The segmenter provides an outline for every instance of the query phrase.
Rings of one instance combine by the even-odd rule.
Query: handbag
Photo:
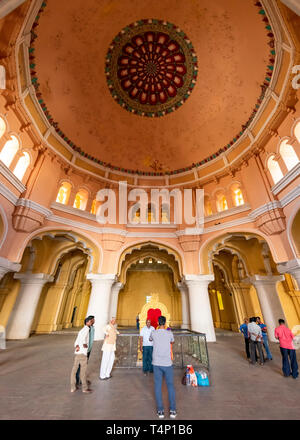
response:
[[[210,386],[210,385],[207,373],[205,371],[201,371],[201,372],[196,371],[197,381],[198,386],[204,386],[202,387]]]

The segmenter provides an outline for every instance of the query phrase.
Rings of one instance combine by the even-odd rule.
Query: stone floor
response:
[[[7,350],[0,350],[0,420],[7,420],[87,420],[156,420],[153,384],[153,376],[144,377],[141,370],[113,369],[113,378],[107,381],[100,381],[98,377],[99,373],[100,343],[95,341],[89,364],[90,377],[94,391],[91,395],[82,394],[80,390],[71,395],[70,390],[69,378],[73,362],[73,345],[75,334],[63,334],[33,336],[26,341],[7,341]],[[178,414],[178,420],[300,420],[300,379],[283,378],[281,368],[281,359],[278,344],[270,343],[274,361],[267,362],[264,366],[250,366],[245,358],[243,337],[239,334],[223,331],[217,331],[217,342],[208,344],[210,363],[210,376],[211,386],[207,388],[192,388],[181,385],[183,370],[175,369],[175,380]],[[165,408],[168,408],[166,387],[164,393]],[[300,350],[297,354],[299,366]]]

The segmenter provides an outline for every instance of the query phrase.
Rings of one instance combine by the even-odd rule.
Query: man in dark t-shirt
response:
[[[170,418],[174,419],[177,415],[176,408],[175,394],[173,372],[173,368],[171,356],[171,346],[174,342],[174,337],[172,331],[165,329],[166,318],[163,316],[158,317],[158,326],[157,330],[153,330],[149,339],[153,341],[153,351],[152,360],[154,376],[155,395],[157,406],[157,414],[159,418],[164,418],[164,410],[162,396],[162,385],[163,377],[165,377],[169,396]]]

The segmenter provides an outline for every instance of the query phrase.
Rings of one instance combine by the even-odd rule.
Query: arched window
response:
[[[0,117],[0,138],[2,137],[6,130],[6,125],[4,119]]]
[[[87,204],[88,198],[88,192],[85,190],[81,190],[76,194],[74,202],[73,207],[81,210],[85,210]]]
[[[140,208],[137,208],[136,210],[132,212],[132,223],[140,223]]]
[[[170,221],[170,205],[165,203],[166,204],[162,204],[161,211],[161,222],[164,223],[169,223]]]
[[[97,211],[101,203],[101,202],[96,200],[95,198],[92,203],[91,210],[90,212],[95,215],[97,215]]]
[[[244,204],[244,198],[240,187],[238,183],[235,183],[231,188],[233,202],[234,206],[240,206]]]
[[[59,189],[56,200],[56,202],[66,205],[67,205],[71,191],[72,186],[71,185],[69,182],[63,182]]]
[[[228,209],[228,204],[225,196],[223,192],[218,192],[216,195],[216,204],[218,212],[221,212]]]
[[[207,195],[205,196],[204,197],[204,210],[205,216],[208,216],[212,215],[213,212],[212,211],[211,203],[210,199],[208,195]]]
[[[153,220],[154,223],[156,217],[155,208],[152,204],[148,204],[148,221],[150,224]]]
[[[16,136],[12,135],[10,140],[7,141],[1,151],[0,156],[0,160],[8,167],[9,167],[15,156],[19,148],[19,142]]]
[[[28,153],[26,152],[24,152],[22,156],[19,159],[13,172],[18,179],[21,180],[22,180],[26,172],[28,167],[30,164],[30,157]]]
[[[294,129],[294,135],[299,143],[300,143],[300,120],[296,125]]]
[[[275,161],[274,156],[274,155],[268,158],[267,166],[269,170],[273,180],[274,184],[276,184],[283,176],[283,174],[277,161]]]
[[[299,161],[299,159],[292,145],[288,144],[288,140],[286,139],[281,142],[280,146],[279,151],[283,159],[288,170],[292,169]]]

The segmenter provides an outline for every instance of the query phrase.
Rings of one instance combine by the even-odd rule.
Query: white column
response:
[[[188,287],[189,295],[190,312],[191,322],[191,330],[194,331],[204,333],[206,334],[206,339],[208,342],[212,342],[216,341],[215,331],[214,328],[210,303],[208,291],[208,284],[214,280],[214,275],[184,275],[185,282]]]
[[[11,272],[18,272],[21,268],[21,264],[11,262],[11,261],[5,258],[1,257],[0,258],[0,280],[3,278],[6,273]]]
[[[109,318],[109,308],[111,293],[111,288],[116,279],[116,274],[88,274],[87,279],[91,281],[92,286],[88,308],[87,312],[87,316],[91,315],[95,316],[95,340],[100,340],[104,338],[104,333],[103,329],[108,322]]]
[[[285,319],[284,313],[277,293],[276,286],[277,282],[285,280],[283,276],[270,276],[254,275],[247,280],[255,286],[258,296],[263,316],[264,321],[267,326],[269,340],[274,342],[278,342],[274,335],[274,330],[278,325],[278,319]]]
[[[300,259],[295,259],[277,265],[278,270],[281,274],[288,273],[293,276],[293,277],[296,281],[298,286],[298,290],[300,290]]]
[[[177,285],[179,290],[180,290],[181,295],[182,315],[182,323],[181,328],[186,329],[190,329],[190,319],[189,312],[188,293],[188,288],[184,282],[179,282]]]
[[[109,318],[114,317],[116,317],[117,313],[118,298],[119,292],[123,287],[124,286],[123,283],[117,282],[112,287],[111,298],[109,312]]]
[[[7,339],[24,339],[29,338],[32,324],[40,296],[40,295],[45,284],[53,281],[53,276],[43,273],[34,274],[30,272],[24,273],[16,273],[13,278],[20,280],[20,289],[12,312],[9,321],[7,328]]]

